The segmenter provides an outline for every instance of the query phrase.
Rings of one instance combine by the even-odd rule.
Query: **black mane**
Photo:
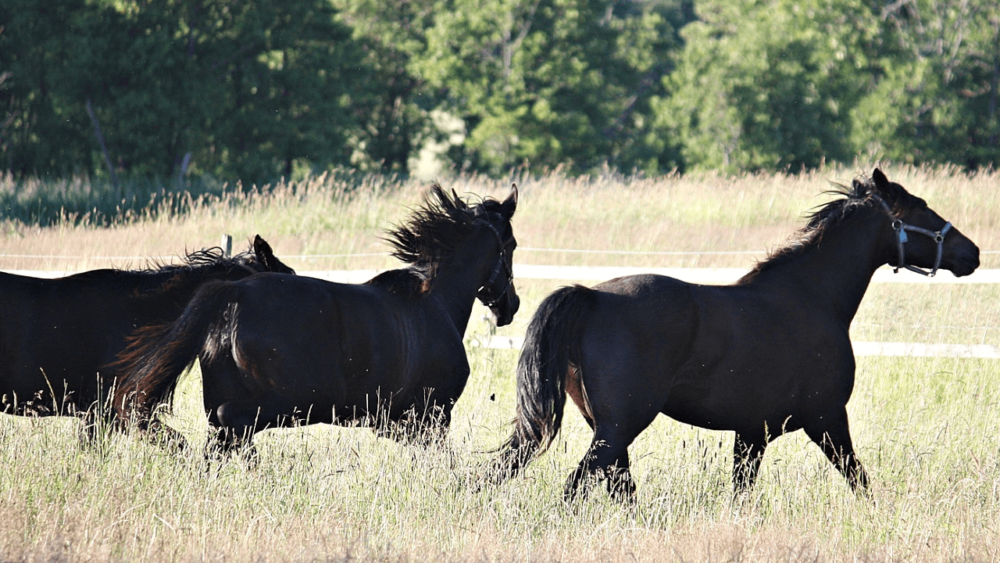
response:
[[[881,190],[877,189],[873,179],[866,177],[860,177],[853,180],[852,185],[834,184],[834,188],[824,193],[843,196],[819,207],[807,216],[807,224],[793,235],[790,240],[780,247],[771,251],[766,259],[759,261],[754,268],[742,277],[736,284],[748,283],[763,271],[793,259],[820,242],[826,232],[861,210],[877,208],[881,206],[880,200],[884,201],[898,215],[900,210],[919,205],[926,205],[921,199],[911,195],[899,184],[891,183]]]
[[[166,264],[153,260],[147,268],[138,270],[122,270],[134,273],[159,273],[182,270],[186,271],[199,268],[215,266],[228,268],[255,265],[258,259],[252,250],[239,253],[233,256],[227,257],[221,247],[211,247],[190,252],[183,257],[181,264]]]
[[[427,280],[417,271],[411,268],[404,268],[385,271],[377,275],[365,283],[392,293],[405,296],[413,296],[425,292],[425,283]]]
[[[438,184],[434,184],[423,205],[415,210],[407,222],[388,232],[385,238],[393,248],[392,255],[412,267],[382,274],[368,283],[399,293],[426,292],[436,273],[437,266],[451,255],[459,244],[470,234],[477,222],[481,220],[494,221],[501,216],[501,202],[488,198],[476,205],[469,206],[456,195],[450,195]]]
[[[91,281],[97,279],[118,280],[122,283],[127,283],[141,294],[158,293],[170,287],[169,283],[164,284],[164,277],[170,278],[205,268],[221,268],[227,271],[240,267],[250,267],[254,269],[257,261],[256,255],[251,251],[243,252],[228,258],[219,246],[188,252],[179,264],[165,264],[157,260],[150,260],[146,267],[140,269],[118,268],[109,268],[86,271],[75,274],[67,278],[82,281]]]

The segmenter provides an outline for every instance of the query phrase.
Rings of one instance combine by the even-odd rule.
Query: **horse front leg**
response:
[[[837,413],[817,418],[822,424],[807,424],[804,429],[809,437],[819,446],[827,457],[846,479],[854,492],[866,496],[870,495],[868,475],[858,459],[853,447],[846,410],[843,406]]]
[[[112,418],[99,410],[96,406],[93,406],[80,417],[81,421],[78,436],[80,446],[85,449],[95,446],[106,429],[112,428],[118,430],[122,430],[121,425],[114,425]]]
[[[393,414],[388,404],[380,408],[374,419],[374,428],[377,435],[405,444],[426,447],[436,444],[442,444],[446,439],[451,422],[455,399],[443,393],[436,398],[432,389],[424,389],[425,396],[401,413]]]
[[[750,492],[754,486],[768,442],[764,431],[741,432],[737,431],[735,435],[733,454],[733,473],[734,497],[741,497]]]
[[[378,436],[396,441],[402,444],[426,447],[444,442],[447,436],[451,419],[450,409],[435,407],[431,409],[425,409],[423,415],[418,414],[415,408],[407,411],[397,418],[378,417],[372,427]]]

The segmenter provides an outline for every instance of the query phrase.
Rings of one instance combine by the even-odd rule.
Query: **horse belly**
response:
[[[105,347],[99,339],[95,341],[95,337],[109,332],[88,330],[63,319],[52,319],[42,316],[42,321],[32,319],[19,323],[18,330],[4,330],[0,375],[0,412],[15,412],[40,415],[73,414],[73,410],[89,408],[92,402],[98,399],[99,371],[103,364],[113,359],[113,356],[102,362]],[[105,391],[111,387],[113,374],[100,385]],[[124,348],[124,338],[120,347]]]
[[[770,429],[781,428],[790,431],[799,428],[803,413],[809,411],[818,397],[845,405],[851,390],[843,384],[853,376],[853,358],[849,348],[841,350],[839,346],[822,346],[818,349],[829,351],[817,356],[814,345],[801,343],[779,348],[750,345],[739,338],[714,350],[700,350],[678,375],[663,413],[685,423],[712,429],[738,430],[756,427],[766,423]]]
[[[796,419],[797,407],[793,401],[782,401],[770,396],[764,398],[745,393],[742,398],[736,398],[738,393],[719,395],[708,390],[682,385],[672,388],[662,413],[682,423],[713,430],[739,430],[756,427],[765,424],[771,427],[782,426],[791,431]]]

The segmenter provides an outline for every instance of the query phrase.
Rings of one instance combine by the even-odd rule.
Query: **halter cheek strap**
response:
[[[497,240],[500,252],[497,263],[490,277],[477,292],[477,296],[488,308],[494,308],[501,299],[505,296],[512,284],[513,280],[513,273],[504,260],[506,252],[502,237],[494,226],[486,221],[482,221],[493,233]],[[501,292],[496,296],[492,298],[488,296],[486,291],[494,282],[502,269],[507,271],[507,282]]]
[[[898,251],[898,258],[897,265],[893,267],[894,273],[898,273],[899,269],[903,268],[928,277],[934,277],[939,269],[943,253],[943,245],[945,237],[953,225],[948,221],[940,231],[934,231],[906,223],[896,217],[887,203],[882,198],[877,198],[892,220],[892,227],[896,234]],[[931,237],[936,242],[936,257],[932,271],[928,271],[905,263],[905,244],[908,240],[907,231],[919,233]]]

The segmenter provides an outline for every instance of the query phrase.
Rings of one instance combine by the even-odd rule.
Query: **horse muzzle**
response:
[[[514,316],[519,309],[520,301],[515,291],[511,288],[500,302],[490,308],[496,319],[496,323],[498,327],[509,325],[512,321]]]
[[[970,250],[950,260],[951,264],[948,268],[956,277],[962,277],[972,274],[980,265],[980,252],[977,246],[973,245]]]

